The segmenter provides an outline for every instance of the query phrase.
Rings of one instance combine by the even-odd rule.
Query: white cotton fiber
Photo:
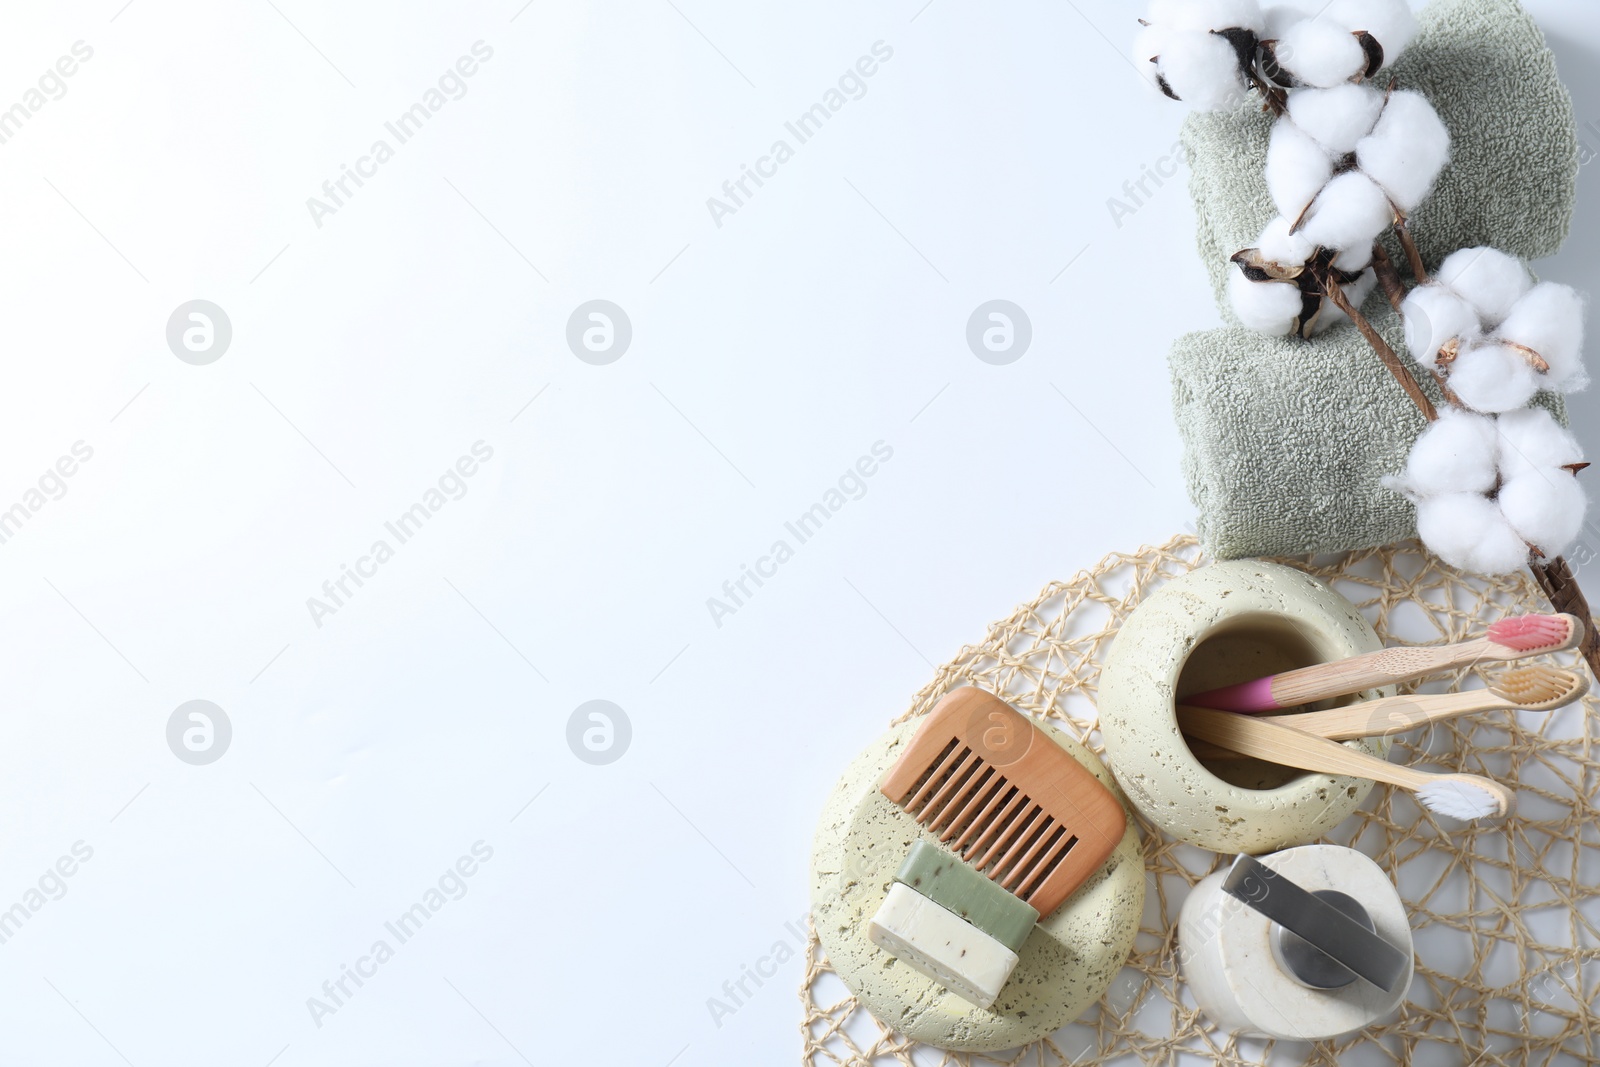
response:
[[[1392,94],[1371,132],[1355,146],[1358,163],[1362,170],[1382,186],[1400,209],[1408,213],[1415,209],[1427,195],[1449,157],[1450,139],[1448,131],[1432,106],[1420,93],[1401,91]]]
[[[1282,33],[1274,47],[1274,56],[1279,66],[1306,87],[1330,88],[1351,80],[1364,72],[1367,66],[1367,57],[1357,40],[1351,33],[1327,19],[1318,18],[1295,23]]]
[[[1130,52],[1134,67],[1152,87],[1158,87],[1157,77],[1160,70],[1158,62],[1159,56],[1172,35],[1160,26],[1151,25],[1142,27],[1135,33]]]
[[[1409,45],[1416,35],[1419,24],[1405,0],[1333,0],[1326,8],[1324,17],[1351,31],[1365,30],[1379,42],[1384,51],[1384,67],[1391,65]]]
[[[1384,108],[1384,93],[1365,85],[1350,83],[1327,89],[1303,89],[1290,94],[1288,101],[1288,116],[1291,121],[1332,155],[1336,157],[1355,151],[1358,142],[1372,132]]]
[[[1510,525],[1494,501],[1477,493],[1458,493],[1435,497],[1417,503],[1418,534],[1426,546],[1447,563],[1462,570],[1483,574],[1501,574],[1513,571],[1527,561],[1528,548]]]
[[[1415,287],[1402,303],[1401,312],[1404,320],[1406,345],[1413,360],[1430,369],[1435,368],[1438,349],[1455,337],[1470,342],[1475,340],[1480,332],[1477,313],[1465,299],[1441,285],[1430,284]]]
[[[1440,409],[1438,419],[1429,425],[1417,439],[1407,460],[1403,484],[1416,496],[1424,498],[1453,493],[1486,493],[1494,488],[1497,477],[1496,461],[1498,442],[1495,420],[1489,417],[1446,407]]]
[[[1372,261],[1372,246],[1367,245],[1353,247],[1339,253],[1333,260],[1333,266],[1347,272],[1359,272],[1365,269]]]
[[[1538,353],[1549,365],[1547,384],[1568,392],[1583,388],[1589,381],[1582,360],[1584,309],[1582,297],[1570,286],[1544,281],[1535,286],[1516,303],[1495,334],[1499,339],[1527,347]]]
[[[1508,412],[1526,404],[1538,389],[1539,377],[1526,360],[1514,351],[1498,344],[1486,343],[1463,351],[1449,368],[1448,385],[1466,405],[1479,412],[1490,413]]]
[[[1265,179],[1269,193],[1280,214],[1292,223],[1299,218],[1332,176],[1333,160],[1316,141],[1289,121],[1279,120],[1274,126],[1270,137],[1265,172]]]
[[[1526,267],[1519,259],[1488,246],[1460,250],[1445,258],[1434,280],[1452,289],[1474,306],[1485,328],[1497,327],[1510,312],[1515,303],[1532,288],[1532,280]]]
[[[1264,5],[1263,10],[1265,29],[1262,34],[1263,38],[1278,39],[1292,26],[1299,22],[1316,17],[1326,6],[1328,0],[1277,0],[1277,2]]]
[[[1356,280],[1340,288],[1353,307],[1359,310],[1376,287],[1377,281],[1375,273],[1370,270],[1364,270]],[[1348,316],[1331,301],[1324,300],[1322,308],[1313,329],[1313,334],[1319,334],[1336,325],[1349,321]]]
[[[1298,287],[1290,283],[1274,281],[1255,282],[1249,279],[1240,270],[1230,270],[1228,285],[1230,301],[1236,315],[1244,326],[1261,333],[1276,336],[1283,336],[1291,333],[1302,308],[1302,300]]]
[[[1306,217],[1302,232],[1307,239],[1322,247],[1341,250],[1371,245],[1379,235],[1393,223],[1393,212],[1386,195],[1373,181],[1358,171],[1348,171],[1332,178],[1318,195]]]
[[[1156,66],[1176,98],[1200,110],[1214,110],[1231,106],[1244,97],[1246,89],[1239,67],[1237,54],[1227,40],[1217,34],[1178,32],[1166,36]]]
[[[1230,28],[1247,28],[1259,33],[1265,29],[1265,20],[1257,0],[1151,0],[1146,21],[1175,30],[1204,32]]]
[[[1264,259],[1289,267],[1303,265],[1315,251],[1315,246],[1301,235],[1290,233],[1290,222],[1282,216],[1277,216],[1263,230],[1255,246]]]
[[[1504,413],[1496,419],[1497,443],[1497,463],[1502,476],[1509,481],[1532,472],[1557,470],[1567,465],[1583,462],[1583,448],[1571,433],[1559,425],[1548,411],[1542,408],[1529,407]]]
[[[1585,492],[1571,472],[1557,468],[1531,471],[1507,480],[1497,493],[1499,506],[1506,519],[1521,538],[1537,547],[1547,556],[1561,555],[1569,548],[1582,527],[1586,506]]]

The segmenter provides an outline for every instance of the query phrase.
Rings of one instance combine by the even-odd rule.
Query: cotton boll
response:
[[[1352,273],[1363,271],[1372,261],[1372,245],[1358,245],[1341,252],[1334,259],[1331,265],[1340,270]]]
[[[1498,491],[1498,504],[1507,521],[1522,539],[1536,546],[1547,556],[1559,555],[1567,550],[1581,529],[1586,509],[1586,497],[1577,479],[1569,472],[1558,468],[1531,471],[1507,480]]]
[[[1204,32],[1232,28],[1245,28],[1260,33],[1265,27],[1265,20],[1259,4],[1254,0],[1151,0],[1147,21],[1154,25],[1167,27],[1174,30]]]
[[[1318,88],[1330,88],[1352,80],[1367,70],[1368,60],[1361,46],[1351,33],[1327,19],[1313,19],[1292,24],[1278,39],[1271,52],[1278,66],[1300,84]]]
[[[1326,17],[1349,31],[1368,31],[1379,43],[1384,50],[1383,67],[1391,65],[1409,45],[1418,31],[1418,22],[1405,0],[1333,0],[1326,10]]]
[[[1174,33],[1167,38],[1156,65],[1171,92],[1178,99],[1199,110],[1216,110],[1230,106],[1244,97],[1246,89],[1235,48],[1224,38],[1212,33],[1186,33]]]
[[[1575,437],[1559,425],[1551,414],[1543,408],[1529,407],[1504,413],[1496,419],[1497,445],[1497,463],[1502,477],[1509,481],[1538,470],[1552,470],[1583,461],[1583,449]]]
[[[1486,493],[1493,489],[1497,479],[1496,461],[1498,442],[1495,420],[1490,417],[1443,407],[1437,420],[1429,425],[1417,439],[1407,460],[1404,483],[1418,497],[1426,498],[1452,493]]]
[[[1455,337],[1473,341],[1480,331],[1477,313],[1466,300],[1444,286],[1431,284],[1415,287],[1401,305],[1401,313],[1404,320],[1406,345],[1413,359],[1429,369],[1435,368],[1438,350]]]
[[[1454,251],[1441,265],[1435,280],[1453,290],[1472,304],[1486,328],[1498,326],[1510,312],[1515,303],[1531,289],[1533,283],[1526,266],[1518,259],[1488,246]]]
[[[1524,406],[1539,388],[1538,375],[1521,355],[1505,346],[1489,343],[1463,351],[1450,367],[1448,385],[1466,405],[1479,412],[1490,413],[1506,412]]]
[[[1382,186],[1397,206],[1406,213],[1414,210],[1427,195],[1449,157],[1450,139],[1448,131],[1432,105],[1419,93],[1403,91],[1391,95],[1370,135],[1361,139],[1354,149],[1361,169]]]
[[[1318,195],[1306,217],[1302,232],[1306,239],[1323,247],[1340,250],[1369,246],[1393,221],[1393,211],[1386,195],[1372,180],[1357,171],[1348,171],[1333,178]]]
[[[1281,0],[1263,7],[1265,28],[1262,34],[1263,39],[1279,39],[1289,28],[1298,23],[1316,17],[1326,5],[1327,0]]]
[[[1356,280],[1340,287],[1346,298],[1358,311],[1376,287],[1377,281],[1375,273],[1370,270],[1364,270]],[[1331,301],[1325,300],[1313,330],[1313,334],[1319,334],[1336,325],[1349,321],[1347,315]]]
[[[1332,177],[1333,159],[1310,136],[1290,122],[1280,120],[1274,126],[1270,137],[1265,172],[1265,179],[1269,193],[1282,216],[1291,221],[1298,219]]]
[[[1384,94],[1368,86],[1350,83],[1327,89],[1304,89],[1292,93],[1288,100],[1288,116],[1298,128],[1315,140],[1326,151],[1337,158],[1355,150],[1358,142],[1372,131],[1384,109]]]
[[[1153,88],[1160,88],[1158,77],[1160,69],[1158,59],[1172,35],[1162,27],[1154,25],[1143,26],[1135,35],[1131,50],[1131,57],[1135,68]]]
[[[1494,501],[1478,493],[1455,493],[1420,501],[1417,505],[1419,537],[1429,549],[1447,563],[1462,570],[1483,574],[1501,574],[1514,571],[1526,562],[1529,549],[1513,529]]]
[[[1264,259],[1289,267],[1303,265],[1313,254],[1315,246],[1301,235],[1290,233],[1290,222],[1280,215],[1275,218],[1265,227],[1257,241],[1256,247]]]
[[[1587,385],[1587,374],[1582,363],[1582,349],[1584,310],[1582,297],[1570,287],[1545,281],[1535,286],[1514,305],[1495,335],[1501,340],[1524,346],[1538,353],[1549,365],[1546,382],[1565,391],[1575,391]]]
[[[1228,285],[1230,301],[1236,315],[1245,327],[1271,336],[1284,336],[1294,332],[1296,321],[1302,312],[1302,298],[1298,287],[1290,283],[1274,281],[1255,282],[1236,269],[1230,273]]]

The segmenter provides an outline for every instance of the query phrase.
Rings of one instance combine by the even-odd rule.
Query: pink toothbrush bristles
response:
[[[1529,614],[1503,619],[1491,625],[1487,633],[1488,638],[1495,643],[1520,651],[1527,651],[1543,647],[1561,645],[1570,635],[1570,621],[1563,615]]]

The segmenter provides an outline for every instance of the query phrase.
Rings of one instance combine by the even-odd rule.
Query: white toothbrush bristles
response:
[[[1415,795],[1419,802],[1433,812],[1465,821],[1469,821],[1502,814],[1501,802],[1490,792],[1462,779],[1442,777],[1416,790]]]

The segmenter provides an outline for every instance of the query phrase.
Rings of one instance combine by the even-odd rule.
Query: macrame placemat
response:
[[[1415,932],[1417,969],[1407,1002],[1393,1021],[1346,1040],[1311,1045],[1229,1037],[1199,1015],[1178,976],[1175,936],[1177,913],[1192,884],[1232,859],[1179,843],[1141,819],[1149,890],[1134,953],[1102,1001],[1081,1020],[1030,1046],[989,1055],[942,1052],[887,1030],[860,1006],[828,966],[813,932],[801,992],[805,1067],[901,1067],[1179,1064],[1535,1065],[1600,1062],[1600,828],[1594,800],[1600,779],[1595,693],[1550,715],[1506,712],[1469,716],[1397,738],[1395,760],[1489,775],[1518,786],[1517,810],[1509,820],[1468,825],[1437,819],[1402,792],[1379,786],[1363,808],[1326,838],[1372,856],[1397,881]],[[1056,720],[1100,754],[1094,707],[1101,661],[1123,620],[1157,587],[1203,563],[1194,538],[1180,536],[1159,547],[1111,556],[1067,582],[1054,582],[941,669],[896,722],[926,714],[944,693],[962,684],[982,685],[1024,711]],[[1546,608],[1530,577],[1469,578],[1408,543],[1338,556],[1280,561],[1318,575],[1358,606],[1387,644],[1436,644],[1476,635],[1497,618]],[[1477,672],[1466,670],[1421,686],[1427,692],[1479,687]],[[1544,658],[1583,671],[1574,652]]]

